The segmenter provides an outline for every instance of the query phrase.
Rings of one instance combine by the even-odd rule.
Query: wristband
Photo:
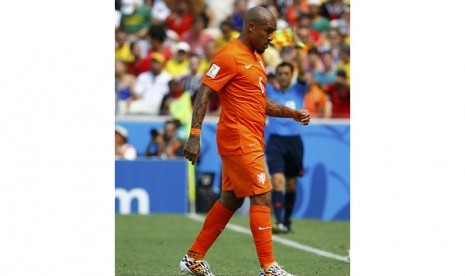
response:
[[[200,128],[191,128],[190,133],[190,135],[195,135],[200,136],[201,130]]]

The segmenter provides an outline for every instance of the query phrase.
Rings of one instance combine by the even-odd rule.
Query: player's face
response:
[[[273,16],[259,24],[254,24],[251,40],[252,45],[257,52],[257,53],[262,54],[268,47],[273,38],[273,34],[276,30],[276,21]]]
[[[280,87],[285,88],[289,87],[292,77],[292,73],[290,67],[288,66],[282,66],[278,68],[276,72],[276,78],[280,86]]]

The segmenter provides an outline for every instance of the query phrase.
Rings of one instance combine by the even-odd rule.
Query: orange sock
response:
[[[263,206],[252,205],[250,208],[250,227],[253,237],[258,257],[262,268],[273,263],[274,259],[272,245],[272,239],[271,212],[269,207]]]
[[[230,210],[224,207],[218,200],[209,212],[206,218],[203,226],[201,230],[193,244],[192,244],[188,254],[189,257],[194,258],[194,260],[203,259],[208,250],[217,238],[221,233],[227,224],[234,213]]]

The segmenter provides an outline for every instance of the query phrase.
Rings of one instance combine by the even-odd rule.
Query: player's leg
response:
[[[242,156],[237,156],[230,159],[236,165],[229,175],[234,187],[235,194],[240,197],[250,197],[250,226],[257,254],[262,270],[265,272],[269,270],[274,273],[266,275],[287,275],[284,270],[276,270],[279,266],[275,261],[273,253],[272,242],[271,206],[271,193],[272,187],[270,179],[266,172],[264,157],[263,152],[255,152]],[[275,274],[283,272],[282,274]]]
[[[214,205],[207,215],[202,228],[186,255],[182,259],[180,263],[181,271],[194,275],[202,275],[204,276],[213,275],[208,264],[204,259],[207,252],[211,246],[222,232],[225,227],[236,210],[242,206],[244,198],[238,198],[232,190],[231,183],[223,168],[223,180],[221,197]]]
[[[253,236],[257,254],[260,262],[261,268],[259,274],[268,276],[279,275],[294,276],[287,272],[275,261],[273,252],[272,243],[271,220],[270,212],[271,194],[270,192],[265,192],[267,193],[250,196],[251,205],[250,208],[250,228]]]
[[[203,259],[208,250],[220,234],[225,227],[236,210],[242,206],[244,198],[237,198],[233,191],[223,191],[220,198],[208,213],[206,217],[202,228],[196,239],[192,245],[187,255],[195,259]]]
[[[256,195],[250,196],[250,215],[249,217],[250,227],[253,237],[259,261],[262,268],[266,270],[267,267],[274,263],[274,258],[272,244],[272,230],[271,217],[270,215],[271,211],[270,207],[271,199],[271,192],[265,192],[267,193]]]

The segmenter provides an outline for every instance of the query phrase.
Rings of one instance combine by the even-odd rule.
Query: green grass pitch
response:
[[[115,246],[116,276],[158,275],[181,275],[179,268],[179,261],[194,240],[202,224],[183,215],[116,215],[115,222]],[[259,264],[253,244],[252,236],[225,229],[206,255],[206,259],[215,275],[250,275],[257,276],[259,271]],[[349,222],[325,222],[316,220],[301,219],[293,221],[293,234],[279,236],[302,244],[334,253],[345,257],[350,247],[349,239],[350,231]],[[298,275],[316,275],[329,276],[350,275],[350,264],[293,248],[277,243],[273,243],[276,260],[289,272]],[[248,228],[248,217],[234,216],[230,223]]]

